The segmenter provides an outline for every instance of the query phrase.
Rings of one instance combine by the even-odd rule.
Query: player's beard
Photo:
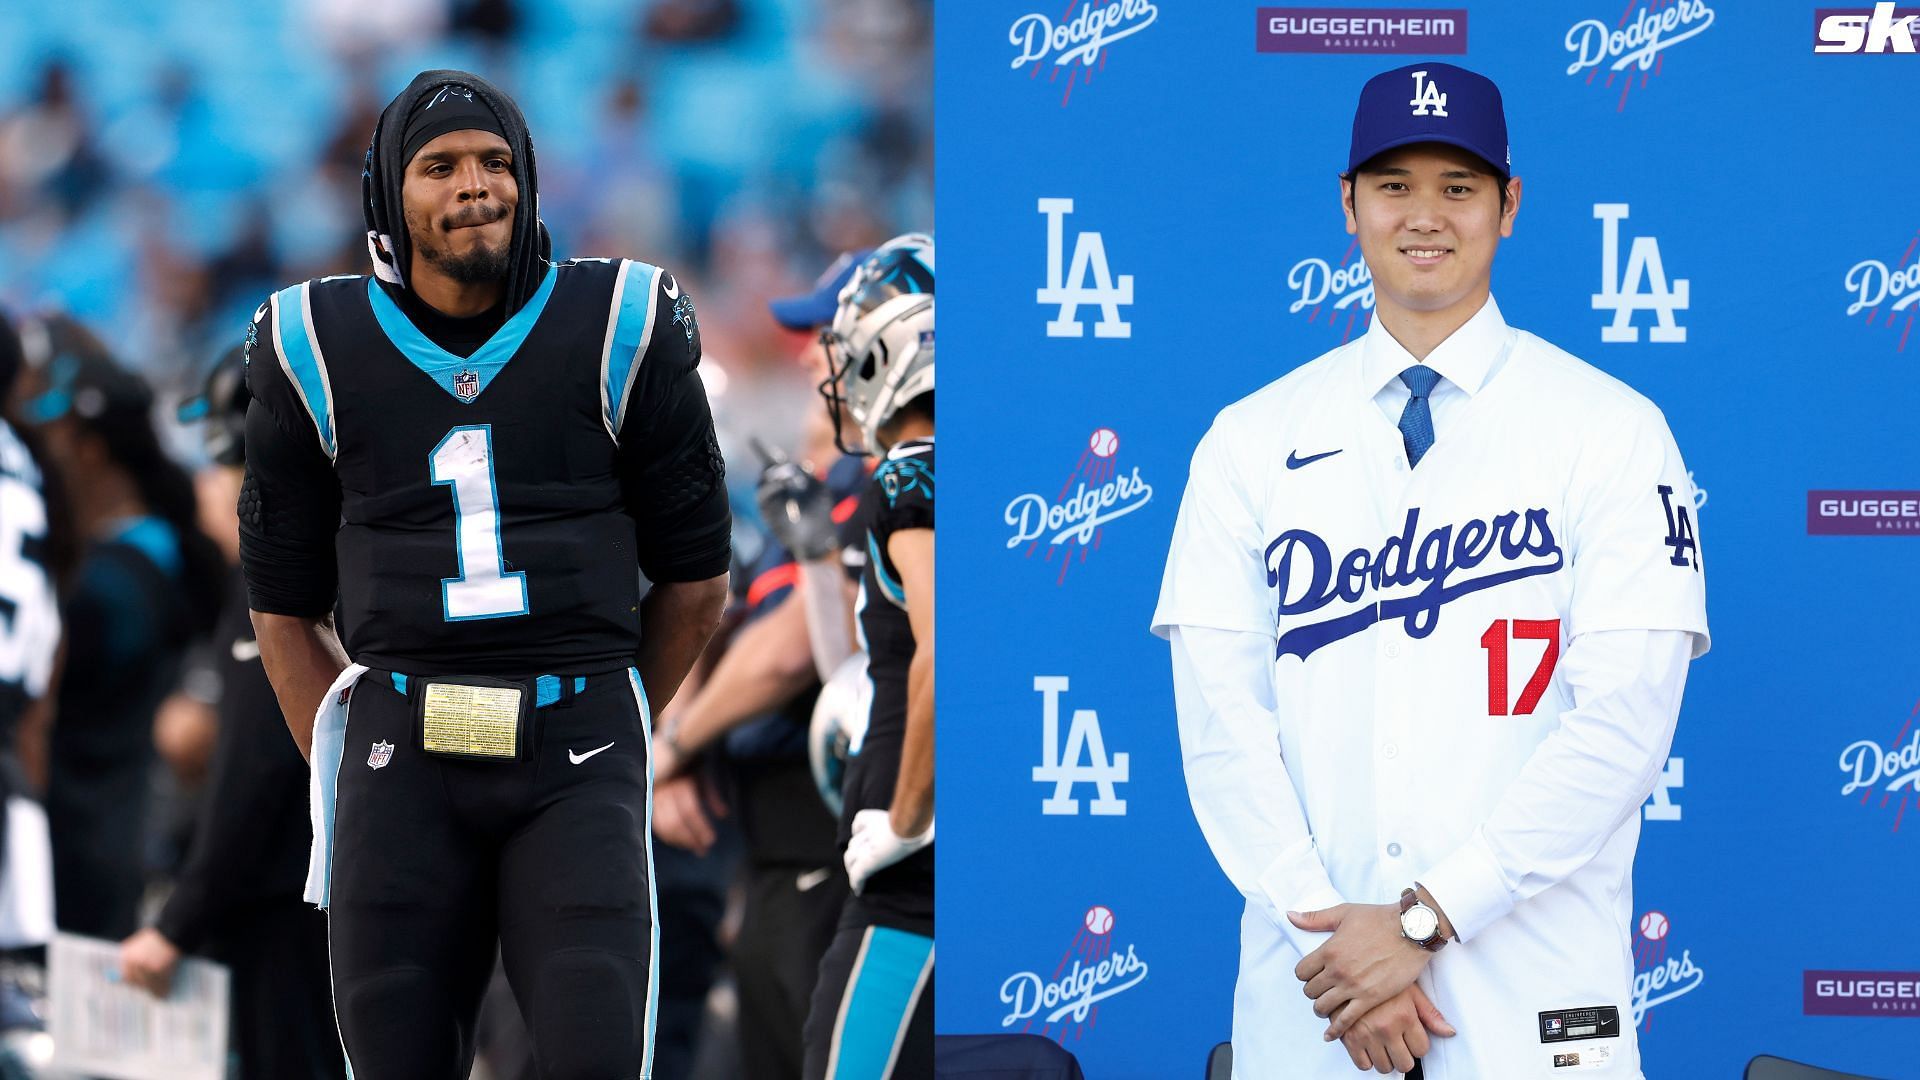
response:
[[[422,258],[433,265],[452,280],[464,284],[477,284],[502,280],[507,277],[510,266],[510,244],[489,247],[483,243],[477,244],[463,254],[455,255],[424,243],[420,245]]]

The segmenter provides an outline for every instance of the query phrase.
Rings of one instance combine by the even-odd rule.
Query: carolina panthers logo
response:
[[[690,346],[697,331],[693,301],[691,296],[683,294],[674,302],[672,324],[682,327]]]
[[[878,478],[890,506],[897,504],[901,496],[916,490],[922,492],[929,502],[934,499],[934,475],[932,469],[920,460],[907,458],[889,462],[879,471]]]

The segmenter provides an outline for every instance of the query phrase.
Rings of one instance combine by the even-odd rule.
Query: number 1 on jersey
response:
[[[491,448],[491,425],[453,427],[430,454],[432,484],[451,486],[456,516],[456,549],[459,577],[442,579],[444,617],[449,621],[509,617],[529,613],[525,572],[505,570],[500,537],[500,516]]]
[[[1560,652],[1559,635],[1560,620],[1512,620],[1513,640],[1534,639],[1545,641],[1545,649],[1538,665],[1512,708],[1512,715],[1531,715],[1548,687]],[[1479,641],[1488,654],[1488,703],[1490,716],[1509,716],[1507,692],[1507,651],[1509,620],[1499,619],[1492,622]]]

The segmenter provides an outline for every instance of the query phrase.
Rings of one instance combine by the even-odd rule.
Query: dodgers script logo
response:
[[[1570,76],[1586,70],[1588,86],[1604,64],[1608,73],[1603,87],[1610,89],[1621,72],[1626,72],[1616,110],[1622,112],[1637,70],[1643,90],[1650,76],[1659,75],[1665,50],[1705,32],[1714,24],[1715,12],[1702,0],[1676,0],[1671,5],[1652,10],[1644,3],[1623,13],[1613,26],[1600,19],[1585,19],[1571,26],[1565,38],[1565,47],[1575,57],[1565,72]]]
[[[1130,338],[1132,326],[1120,318],[1119,307],[1133,304],[1133,275],[1123,274],[1113,278],[1101,233],[1083,230],[1076,237],[1070,267],[1063,276],[1064,238],[1064,217],[1074,211],[1072,198],[1039,198],[1037,210],[1047,218],[1047,284],[1036,291],[1037,302],[1043,306],[1058,305],[1057,315],[1047,323],[1047,337],[1080,338],[1085,332],[1077,313],[1081,305],[1098,306],[1102,317],[1093,330],[1095,338]],[[1087,284],[1091,274],[1094,284]]]
[[[1312,256],[1296,262],[1287,275],[1287,286],[1298,294],[1288,307],[1289,315],[1310,307],[1308,323],[1315,323],[1323,306],[1329,307],[1328,327],[1342,324],[1341,313],[1346,312],[1342,337],[1343,344],[1352,338],[1358,317],[1358,329],[1364,333],[1370,322],[1375,303],[1375,289],[1370,269],[1358,252],[1358,241],[1354,239],[1337,266],[1324,259]]]
[[[1844,798],[1860,792],[1859,806],[1874,805],[1877,810],[1894,810],[1892,831],[1898,832],[1906,810],[1920,793],[1920,731],[1915,728],[1916,717],[1920,717],[1920,704],[1917,704],[1889,745],[1883,746],[1875,739],[1860,739],[1849,744],[1839,755],[1839,768],[1847,780],[1839,793]]]
[[[1028,559],[1044,546],[1044,562],[1053,563],[1057,554],[1059,567],[1056,584],[1062,584],[1071,565],[1085,562],[1090,551],[1097,551],[1105,525],[1146,506],[1153,496],[1153,488],[1141,475],[1138,465],[1123,473],[1116,460],[1121,439],[1109,428],[1099,428],[1090,436],[1088,446],[1052,500],[1037,492],[1018,495],[1005,508],[1004,521],[1014,529],[1005,546],[1010,550],[1025,544]]]
[[[1071,68],[1061,102],[1063,107],[1069,102],[1076,81],[1091,83],[1096,72],[1104,70],[1108,45],[1138,33],[1154,23],[1159,12],[1152,0],[1114,0],[1105,4],[1090,0],[1058,25],[1045,13],[1029,13],[1014,20],[1009,31],[1009,42],[1017,49],[1010,66],[1013,71],[1032,63],[1029,79],[1037,76],[1043,66],[1051,68],[1048,81],[1053,83],[1062,67]]]
[[[1020,1023],[1022,1033],[1028,1033],[1036,1019],[1044,1024],[1040,1033],[1064,1043],[1070,1031],[1076,1039],[1093,1023],[1096,1004],[1138,986],[1149,974],[1149,965],[1138,957],[1134,945],[1128,944],[1122,954],[1112,942],[1116,919],[1111,909],[1101,904],[1088,909],[1074,937],[1047,978],[1034,971],[1019,972],[1007,978],[999,989],[999,1000],[1011,1008],[1001,1022],[1004,1029]],[[1058,1033],[1051,1029],[1058,1022]]]
[[[1378,622],[1401,618],[1409,638],[1426,638],[1436,627],[1441,606],[1467,595],[1528,577],[1554,573],[1562,567],[1566,557],[1554,534],[1546,508],[1504,512],[1489,520],[1471,519],[1459,525],[1443,524],[1421,535],[1418,508],[1409,509],[1401,533],[1387,539],[1377,551],[1359,547],[1336,559],[1324,539],[1305,529],[1286,530],[1268,545],[1265,555],[1269,584],[1277,591],[1280,625],[1288,627],[1295,617],[1319,611],[1338,600],[1356,607],[1321,622],[1293,625],[1278,638],[1276,658],[1292,654],[1304,660],[1319,648],[1355,634]],[[1422,588],[1376,602],[1361,600],[1369,592],[1417,584]],[[1472,571],[1497,555],[1498,561],[1481,574],[1451,581],[1456,575]]]
[[[1865,311],[1865,325],[1872,329],[1876,316],[1884,306],[1886,313],[1883,328],[1899,330],[1897,351],[1904,352],[1920,299],[1920,262],[1913,259],[1920,242],[1920,230],[1916,230],[1899,259],[1893,266],[1873,258],[1855,263],[1846,273],[1842,284],[1852,299],[1845,311],[1848,318]]]
[[[1116,796],[1115,786],[1129,780],[1130,756],[1124,752],[1109,756],[1097,713],[1089,708],[1074,710],[1063,755],[1061,748],[1059,726],[1059,697],[1069,690],[1070,681],[1066,676],[1035,676],[1033,690],[1042,694],[1043,762],[1032,770],[1033,782],[1054,785],[1053,794],[1042,801],[1043,816],[1078,816],[1081,803],[1072,797],[1075,784],[1093,783],[1097,794],[1088,807],[1093,816],[1125,816],[1127,801]]]
[[[1668,955],[1668,940],[1672,927],[1667,915],[1658,911],[1648,911],[1640,919],[1634,940],[1635,974],[1632,989],[1632,1024],[1643,1027],[1652,1009],[1696,990],[1704,981],[1706,971],[1691,960],[1690,950],[1682,949],[1678,959]]]
[[[1631,343],[1639,341],[1639,328],[1632,323],[1634,311],[1653,311],[1657,323],[1648,330],[1648,341],[1658,343],[1685,343],[1687,329],[1676,322],[1675,313],[1690,308],[1690,280],[1676,278],[1669,285],[1657,239],[1650,236],[1633,237],[1623,275],[1619,267],[1620,222],[1630,216],[1629,203],[1595,203],[1592,215],[1603,223],[1602,266],[1602,291],[1591,296],[1592,310],[1613,310],[1614,320],[1600,330],[1603,343]]]

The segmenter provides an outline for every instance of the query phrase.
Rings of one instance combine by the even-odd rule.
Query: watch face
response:
[[[1422,904],[1417,904],[1401,915],[1403,932],[1411,939],[1420,943],[1429,940],[1438,932],[1438,916],[1429,908]]]

